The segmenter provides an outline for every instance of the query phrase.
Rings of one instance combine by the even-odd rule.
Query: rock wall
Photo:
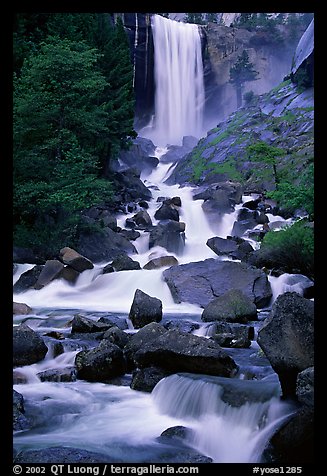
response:
[[[153,41],[151,27],[151,14],[147,13],[114,13],[114,19],[120,15],[130,42],[131,56],[134,67],[134,85],[136,105],[135,106],[135,126],[137,130],[147,124],[153,112],[154,104],[154,58]]]
[[[234,88],[229,82],[230,69],[245,49],[248,53],[250,62],[254,64],[254,69],[260,73],[257,80],[245,83],[243,92],[252,91],[256,94],[262,94],[270,90],[281,82],[286,75],[290,73],[292,65],[292,60],[299,40],[303,32],[299,30],[297,34],[289,39],[289,32],[286,26],[279,26],[280,39],[261,30],[252,31],[242,28],[237,28],[209,23],[205,29],[207,40],[206,54],[204,58],[204,63],[206,98],[206,115],[209,129],[213,121],[223,120],[236,109],[236,93]]]

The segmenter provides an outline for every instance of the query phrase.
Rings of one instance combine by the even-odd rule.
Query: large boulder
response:
[[[165,200],[162,204],[160,208],[156,211],[154,215],[155,219],[160,220],[170,220],[179,221],[179,213],[177,209],[170,200]]]
[[[115,271],[132,270],[136,270],[141,269],[140,263],[139,262],[134,260],[126,254],[123,254],[118,256],[112,261],[111,265]]]
[[[154,297],[148,295],[139,289],[135,291],[133,302],[129,313],[129,317],[135,329],[143,327],[151,322],[160,322],[162,319],[162,301]]]
[[[239,289],[231,289],[222,295],[212,300],[204,309],[200,318],[204,321],[221,321],[245,323],[249,321],[257,319],[257,310],[256,306],[251,299],[247,296]]]
[[[29,365],[40,361],[44,359],[45,355],[47,354],[48,348],[41,337],[35,331],[25,324],[24,323],[13,328],[13,363],[14,367]]]
[[[134,334],[133,334],[124,348],[124,354],[127,361],[130,367],[134,367],[135,365],[134,356],[136,352],[146,344],[156,339],[167,331],[162,325],[155,322],[151,322],[143,327]]]
[[[235,374],[238,367],[232,358],[216,343],[203,337],[181,332],[175,329],[167,331],[156,339],[146,344],[139,349],[134,356],[135,361],[140,368],[156,366],[175,372],[185,372],[202,373],[212,375],[219,375],[227,377],[231,377]]]
[[[88,269],[93,269],[94,265],[89,259],[83,256],[73,249],[68,247],[65,247],[60,250],[59,258],[64,264],[68,265],[76,271],[80,273]]]
[[[20,278],[17,280],[13,287],[13,292],[16,293],[20,293],[32,288],[33,289],[42,271],[43,267],[43,265],[37,265],[35,266],[29,270],[21,274]]]
[[[271,287],[266,274],[261,270],[243,263],[228,261],[221,261],[211,258],[203,261],[175,266],[163,271],[163,277],[167,284],[176,303],[187,302],[204,307],[215,298],[220,296],[232,289],[239,289],[258,307],[263,307],[269,304],[272,296]]]
[[[132,254],[137,254],[137,251],[133,244],[128,241],[125,237],[115,232],[109,228],[99,231],[92,232],[88,231],[80,234],[79,241],[77,248],[78,252],[86,257],[93,262],[108,262],[114,259],[123,253]]]
[[[284,398],[296,398],[296,382],[298,373],[305,369],[314,365],[314,302],[305,298],[294,292],[287,292],[278,296],[273,306],[269,316],[264,322],[261,328],[258,332],[257,342],[264,352],[276,373],[278,374]]]
[[[57,260],[47,260],[34,286],[35,289],[41,289],[52,281],[60,276],[64,267],[63,263]]]
[[[233,258],[242,260],[255,250],[253,248],[248,241],[236,237],[234,238],[231,237],[223,238],[215,236],[207,240],[206,244],[210,248],[219,256],[227,255]]]
[[[105,382],[114,377],[122,376],[126,371],[126,362],[122,350],[116,345],[106,339],[101,341],[97,347],[88,351],[82,351],[77,354],[75,358],[75,363],[77,370],[77,378],[93,382]]]

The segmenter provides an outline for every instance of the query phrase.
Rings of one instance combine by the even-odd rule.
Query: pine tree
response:
[[[250,81],[257,80],[258,72],[254,70],[254,65],[249,61],[249,57],[247,51],[243,50],[242,54],[238,57],[236,62],[230,70],[230,83],[233,84],[236,90],[237,100],[237,108],[241,107],[242,103],[242,95],[244,83]]]

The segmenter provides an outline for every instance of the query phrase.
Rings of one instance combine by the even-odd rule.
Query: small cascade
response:
[[[215,463],[244,463],[259,462],[263,451],[269,439],[279,426],[293,414],[294,410],[292,405],[279,400],[279,384],[261,381],[249,381],[191,374],[176,374],[161,380],[152,391],[154,401],[161,412],[175,418],[183,419],[190,430],[185,442],[202,453],[212,458]]]

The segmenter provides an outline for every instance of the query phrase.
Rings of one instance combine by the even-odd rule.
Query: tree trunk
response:
[[[242,86],[240,85],[236,85],[236,91],[237,105],[237,109],[241,107],[242,105]]]

